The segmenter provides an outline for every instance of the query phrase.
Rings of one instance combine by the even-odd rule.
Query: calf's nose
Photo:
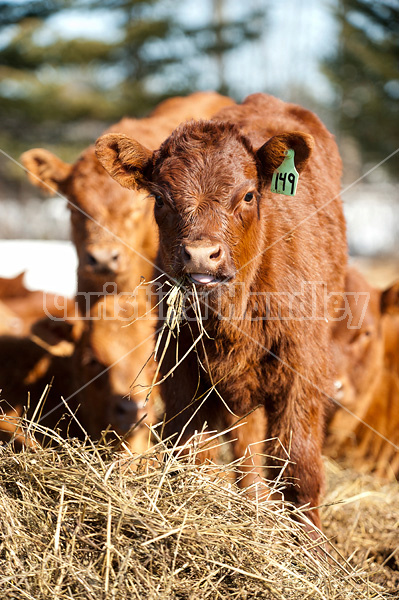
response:
[[[208,271],[214,272],[217,269],[224,259],[225,254],[221,244],[217,243],[205,244],[202,242],[201,244],[191,243],[182,245],[182,257],[185,268],[188,273],[193,272],[202,273]]]
[[[97,247],[99,248],[92,248],[86,253],[87,263],[94,271],[100,272],[102,271],[117,272],[120,270],[121,262],[120,255],[117,249],[111,248]]]
[[[139,406],[133,401],[126,397],[113,396],[110,401],[111,408],[110,413],[110,418],[112,426],[120,433],[125,434],[139,418]]]

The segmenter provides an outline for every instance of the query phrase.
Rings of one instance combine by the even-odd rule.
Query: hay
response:
[[[392,591],[392,598],[399,599],[399,482],[388,483],[368,474],[360,475],[351,469],[344,469],[329,460],[326,464],[328,484],[326,504],[322,511],[322,520],[326,534],[345,557],[350,557],[351,563],[360,567],[367,572],[369,580],[382,585],[384,589]]]
[[[10,599],[99,600],[103,598],[163,600],[242,599],[329,599],[396,598],[387,589],[395,590],[393,578],[382,581],[381,574],[389,568],[388,562],[378,570],[370,568],[370,541],[365,524],[388,520],[397,539],[399,516],[399,494],[397,486],[359,490],[357,479],[330,464],[333,484],[326,501],[334,502],[352,494],[351,503],[326,506],[323,511],[327,537],[333,537],[341,553],[356,552],[351,564],[337,555],[330,559],[322,550],[314,550],[315,544],[279,503],[252,500],[225,477],[233,472],[233,466],[195,465],[197,448],[193,446],[190,456],[173,455],[162,442],[139,457],[117,454],[107,445],[73,440],[63,441],[57,434],[46,433],[53,438],[53,446],[16,452],[11,444],[0,448],[0,597]],[[30,425],[30,435],[42,434],[39,426]]]

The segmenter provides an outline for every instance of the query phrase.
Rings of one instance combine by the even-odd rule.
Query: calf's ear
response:
[[[64,357],[71,356],[75,350],[75,346],[82,334],[83,328],[83,321],[76,319],[70,321],[64,320],[53,320],[47,316],[33,323],[29,337],[32,341],[54,356]]]
[[[147,180],[146,173],[151,165],[152,151],[143,146],[138,142],[122,134],[107,134],[100,137],[97,141],[95,147],[96,155],[101,164],[110,175],[122,186],[131,189],[138,189],[146,186]]]
[[[301,132],[293,132],[283,133],[272,137],[262,146],[257,150],[256,155],[261,166],[261,171],[262,175],[265,180],[271,180],[274,172],[282,163],[286,155],[286,151],[290,149],[295,151],[294,161],[296,169],[299,173],[303,170],[307,163],[314,147],[314,140],[311,135]]]
[[[60,192],[62,191],[64,183],[71,173],[72,165],[64,162],[56,156],[47,150],[41,148],[37,148],[27,151],[21,155],[21,160],[27,172],[29,181],[34,185],[40,188],[49,194]]]
[[[381,297],[381,313],[399,314],[399,281],[396,281],[394,284],[382,292]]]

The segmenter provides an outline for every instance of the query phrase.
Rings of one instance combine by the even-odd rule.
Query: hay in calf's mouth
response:
[[[56,435],[53,447],[15,452],[11,445],[1,448],[0,456],[0,597],[15,599],[87,599],[114,598],[120,600],[148,598],[152,600],[224,598],[284,598],[288,599],[321,598],[335,599],[390,598],[381,585],[369,583],[360,565],[355,569],[344,560],[327,557],[322,551],[315,552],[313,542],[282,506],[274,502],[256,502],[228,481],[228,476],[238,465],[217,466],[196,464],[196,444],[191,445],[191,455],[183,457],[170,452],[161,441],[141,456],[117,455],[108,446],[71,440],[63,441]]]
[[[180,330],[180,324],[183,319],[184,304],[187,291],[183,284],[183,280],[172,283],[166,279],[160,286],[157,291],[160,292],[162,288],[167,288],[162,299],[159,299],[156,305],[152,306],[150,310],[145,313],[144,317],[156,310],[163,300],[166,304],[167,311],[162,326],[157,334],[155,346],[153,353],[148,357],[147,362],[152,358],[157,364],[152,382],[147,391],[146,403],[148,400],[155,386],[159,386],[166,378],[170,376],[173,372],[186,357],[195,347],[199,340],[194,341],[188,352],[179,360],[176,354],[176,365],[161,379],[159,379],[159,373],[166,353],[172,337],[178,338]],[[160,277],[150,281],[142,281],[136,289],[145,286],[150,286],[158,281]],[[134,388],[138,375],[130,387]],[[132,320],[130,326],[136,321]]]
[[[192,398],[190,403],[183,410],[187,409],[193,402],[204,404],[212,391],[216,393],[228,412],[238,418],[229,407],[217,389],[217,384],[214,380],[208,364],[208,359],[203,337],[210,337],[204,326],[200,300],[196,286],[186,277],[173,284],[167,280],[161,285],[169,287],[164,297],[167,309],[163,324],[157,336],[153,357],[157,362],[157,367],[151,384],[147,392],[147,402],[155,386],[161,385],[184,361],[190,353],[195,352],[199,368],[207,373],[210,383],[209,389],[201,396]],[[172,337],[176,339],[175,364],[160,379],[159,374]],[[179,335],[182,322],[189,326],[192,339],[190,347],[179,357]],[[186,309],[191,310],[198,331],[194,332],[186,318]],[[202,350],[204,361],[199,358],[198,347]]]

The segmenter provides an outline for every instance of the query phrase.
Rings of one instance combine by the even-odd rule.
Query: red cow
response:
[[[94,438],[98,438],[108,426],[120,436],[126,436],[126,443],[133,452],[140,453],[148,446],[149,431],[145,423],[155,423],[153,402],[145,402],[155,371],[152,355],[154,344],[154,330],[157,320],[150,314],[145,314],[151,307],[146,305],[145,290],[140,290],[135,299],[117,295],[108,295],[101,299],[91,310],[91,319],[85,322],[82,334],[76,345],[75,357],[76,389],[79,389],[80,417],[88,433]],[[140,421],[139,427],[132,428]]]
[[[212,120],[183,124],[154,152],[125,136],[110,134],[97,140],[97,155],[103,165],[121,184],[131,188],[143,188],[155,197],[155,214],[160,236],[160,264],[170,278],[189,290],[196,287],[204,314],[201,327],[195,325],[189,308],[177,339],[172,337],[161,366],[161,374],[165,377],[176,361],[176,356],[182,358],[204,327],[206,334],[162,386],[166,417],[165,434],[183,432],[183,441],[207,423],[212,430],[226,420],[227,407],[240,417],[257,405],[264,405],[267,417],[267,428],[263,434],[270,473],[277,475],[285,463],[284,475],[293,479],[284,496],[297,505],[310,504],[310,517],[316,525],[320,524],[317,508],[323,486],[321,451],[323,432],[324,392],[331,393],[333,378],[331,366],[331,332],[325,319],[309,319],[309,306],[315,301],[323,305],[324,286],[308,286],[306,282],[324,282],[330,292],[343,292],[346,263],[345,225],[340,198],[341,161],[333,137],[314,114],[300,107],[263,94],[254,94],[241,105],[225,108]],[[274,172],[282,164],[288,150],[294,150],[299,180],[296,197],[272,193],[270,188]]]
[[[399,406],[399,282],[382,291],[372,287],[354,267],[350,267],[346,275],[345,286],[348,309],[344,318],[333,323],[334,361],[336,367],[335,398],[338,403],[333,406],[328,428],[325,451],[330,456],[336,459],[342,459],[361,470],[377,472],[381,476],[390,477],[399,475],[399,454],[395,446],[399,443],[397,415]]]

